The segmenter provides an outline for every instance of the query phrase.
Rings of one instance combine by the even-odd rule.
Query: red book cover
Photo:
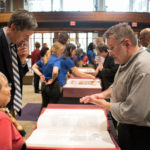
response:
[[[49,104],[47,108],[43,110],[37,122],[37,125],[34,131],[26,141],[27,147],[29,149],[34,149],[38,150],[42,149],[71,150],[120,150],[119,146],[118,146],[113,137],[112,137],[108,131],[109,131],[109,125],[107,115],[105,110],[98,107],[94,105],[74,105],[54,104]]]

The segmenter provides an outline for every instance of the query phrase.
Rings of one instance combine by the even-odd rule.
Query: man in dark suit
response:
[[[8,79],[9,83],[13,84],[12,85],[11,90],[11,100],[9,104],[8,103],[8,107],[11,113],[14,115],[14,95],[16,94],[15,77],[13,71],[13,67],[12,62],[13,60],[11,50],[12,50],[11,45],[12,44],[13,44],[16,50],[17,57],[16,61],[18,65],[18,69],[19,81],[21,90],[22,92],[22,81],[23,77],[26,73],[28,71],[28,67],[26,63],[26,59],[28,55],[28,44],[29,36],[32,35],[32,34],[37,27],[37,23],[36,20],[32,14],[25,10],[21,9],[17,10],[11,15],[11,16],[8,23],[8,26],[1,29],[0,32],[0,71],[4,73]],[[20,112],[21,109],[17,112],[20,114],[21,110]]]

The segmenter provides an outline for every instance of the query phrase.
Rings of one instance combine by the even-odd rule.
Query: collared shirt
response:
[[[149,53],[142,48],[140,48],[128,62],[124,65],[119,67],[114,80],[111,97],[111,101],[112,103],[111,108],[111,112],[114,118],[121,123],[132,124],[140,126],[146,126],[150,127],[150,53]]]
[[[8,36],[6,32],[6,28],[5,27],[3,28],[4,34],[5,36],[8,44],[9,50],[10,52],[10,47],[11,41]]]

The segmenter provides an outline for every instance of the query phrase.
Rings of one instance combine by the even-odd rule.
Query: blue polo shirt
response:
[[[92,50],[88,50],[87,54],[89,62],[89,64],[93,64],[91,60],[91,58],[92,56],[95,61],[95,55],[93,51]]]
[[[66,82],[66,77],[67,73],[71,68],[75,67],[75,65],[73,61],[70,57],[68,57],[65,59],[61,58],[61,67],[59,71],[58,79],[59,83],[60,86],[64,86]]]
[[[43,73],[43,74],[45,77],[46,81],[48,81],[48,79],[52,78],[52,75],[53,67],[58,67],[60,70],[61,64],[61,59],[56,56],[57,55],[52,54],[50,58],[51,59],[49,59],[47,64],[45,64],[42,62],[42,58],[36,63],[40,68]]]

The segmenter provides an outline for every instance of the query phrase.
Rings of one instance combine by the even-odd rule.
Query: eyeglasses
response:
[[[108,52],[112,52],[117,46],[121,45],[124,41],[124,38],[120,43],[115,46],[112,46],[108,51]]]

